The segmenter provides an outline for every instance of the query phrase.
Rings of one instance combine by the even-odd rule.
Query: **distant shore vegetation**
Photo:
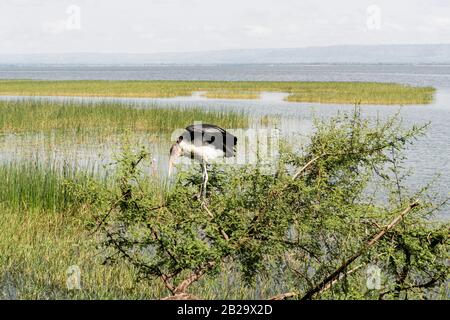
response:
[[[431,87],[421,87],[392,83],[362,82],[278,82],[256,81],[130,81],[80,80],[72,81],[16,80],[0,80],[0,95],[21,96],[61,96],[116,97],[169,98],[185,96],[190,96],[195,92],[204,92],[203,96],[210,98],[233,99],[258,99],[261,92],[284,92],[289,93],[285,100],[291,102],[331,103],[353,104],[355,103],[381,105],[395,105],[428,104],[434,100],[435,88]]]

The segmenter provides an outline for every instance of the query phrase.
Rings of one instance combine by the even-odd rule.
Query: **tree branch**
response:
[[[209,209],[206,204],[203,201],[202,206],[210,217],[212,218],[210,219],[214,219],[214,215]],[[219,226],[220,231],[223,237],[226,241],[229,241],[229,237],[225,231]]]
[[[375,148],[367,150],[348,151],[340,153],[336,153],[335,155],[347,155],[352,154],[359,155],[363,153],[368,154],[372,154],[376,152],[379,152],[389,147],[393,146],[393,142],[389,142],[391,143],[384,144]],[[293,178],[293,180],[297,179],[300,175],[302,173],[306,170],[319,159],[325,156],[329,155],[329,153],[324,153],[322,154],[317,156],[313,158],[309,161],[301,168],[296,172],[292,178]],[[398,137],[394,140],[399,141],[403,141],[405,137]]]
[[[186,289],[194,282],[198,280],[208,271],[213,267],[215,263],[211,261],[204,266],[198,270],[194,272],[177,286],[174,290],[174,294],[185,293]]]
[[[391,293],[397,292],[410,290],[418,288],[428,288],[433,286],[440,280],[438,276],[437,278],[433,278],[428,281],[428,282],[420,284],[413,285],[405,287],[397,288],[393,290],[389,290],[384,292],[380,294],[379,299],[380,300],[382,300],[385,295]]]
[[[330,288],[335,280],[339,278],[340,274],[354,261],[363,254],[389,231],[393,228],[412,210],[420,204],[416,201],[412,203],[404,210],[387,226],[382,230],[372,237],[370,241],[368,241],[366,245],[356,253],[345,261],[341,266],[317,285],[313,288],[308,291],[300,300],[307,300],[312,298],[316,294],[321,293]]]
[[[271,300],[284,300],[288,298],[294,297],[299,295],[301,293],[294,291],[286,293],[285,293],[274,296],[268,299]]]
[[[331,287],[337,282],[343,278],[355,272],[365,265],[362,264],[350,270],[344,274],[342,276],[342,274],[337,278],[331,282],[320,291],[317,293],[319,294],[327,290]],[[294,291],[286,293],[285,293],[274,296],[268,299],[271,300],[282,300],[300,295],[300,292]],[[297,273],[301,275],[297,270],[293,269],[292,270]],[[304,278],[308,280],[310,279]]]
[[[295,173],[292,179],[294,180],[298,178],[299,175],[307,169],[322,156],[321,154],[321,156],[317,156],[312,159],[301,168]]]

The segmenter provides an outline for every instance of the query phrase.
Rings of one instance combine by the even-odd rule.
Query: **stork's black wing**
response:
[[[203,145],[207,144],[213,146],[218,149],[224,151],[226,157],[233,157],[235,154],[235,147],[237,143],[237,137],[229,133],[225,130],[215,125],[207,124],[197,124],[186,127],[186,131],[180,138],[183,140],[187,140],[194,144],[199,145]]]

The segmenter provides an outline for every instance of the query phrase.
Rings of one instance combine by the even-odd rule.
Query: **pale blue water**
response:
[[[359,81],[396,82],[415,85],[427,85],[450,88],[450,65],[365,65],[361,64],[355,65],[318,64],[252,65],[158,65],[136,66],[55,66],[3,65],[0,60],[0,79],[34,79],[67,80],[95,79],[102,80],[217,80],[238,81],[243,80],[266,81]]]

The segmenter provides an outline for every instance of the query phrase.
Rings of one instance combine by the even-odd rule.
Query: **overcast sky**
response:
[[[193,51],[250,48],[279,48],[352,44],[401,44],[450,43],[450,0],[381,0],[377,1],[355,0],[326,1],[306,0],[20,0],[0,0],[0,53],[116,52],[139,53]]]

